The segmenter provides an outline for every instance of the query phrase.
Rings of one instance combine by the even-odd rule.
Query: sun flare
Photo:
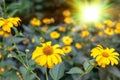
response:
[[[88,21],[90,22],[93,21],[91,22],[98,20],[100,15],[100,8],[96,6],[87,6],[89,7],[85,7],[83,10],[83,19],[84,21]]]

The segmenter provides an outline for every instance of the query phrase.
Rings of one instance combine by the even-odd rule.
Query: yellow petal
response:
[[[51,46],[51,41],[45,43],[50,46]]]
[[[63,50],[59,49],[55,49],[54,53],[57,54],[55,53],[60,54],[64,55],[64,54]]]
[[[56,44],[52,47],[55,49],[61,46],[58,44]]]
[[[97,56],[96,59],[96,61],[98,61],[103,57],[101,56]]]
[[[43,54],[42,49],[41,47],[35,47],[37,48],[33,51],[32,56],[32,60]]]
[[[52,56],[47,56],[47,62],[48,68],[53,68],[54,65],[52,61]]]
[[[51,41],[44,43],[42,43],[42,45],[43,47],[49,45],[47,46],[51,46]]]
[[[58,60],[57,60],[56,56],[52,55],[52,61],[54,64],[58,64]]]
[[[61,55],[55,54],[56,57],[59,62],[62,62],[62,60],[60,56]]]
[[[45,55],[43,55],[38,57],[35,59],[35,63],[36,61],[40,66],[44,66],[46,64],[47,60],[47,56]]]

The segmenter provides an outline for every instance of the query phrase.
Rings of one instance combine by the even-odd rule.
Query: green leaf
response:
[[[47,30],[49,31],[45,32],[48,34],[58,28],[56,25],[55,27],[53,27]]]
[[[110,67],[109,70],[109,72],[116,76],[116,77],[120,78],[120,70],[116,67]]]
[[[50,69],[49,74],[50,72],[50,74],[53,79],[54,80],[58,80],[62,77],[63,77],[65,69],[64,63],[60,63],[60,64],[54,66],[54,68]]]
[[[35,78],[34,74],[31,74],[30,70],[29,70],[24,67],[20,67],[20,70],[24,79],[25,80],[33,80]]]
[[[83,65],[85,71],[90,67],[90,63],[86,60]]]
[[[67,71],[68,74],[82,74],[83,72],[84,71],[80,68],[78,67],[74,67],[70,69],[68,73]]]
[[[5,72],[5,75],[3,75],[7,78],[6,79],[2,79],[2,80],[7,80],[9,77],[9,80],[19,80],[19,77],[17,76],[15,71],[9,71]],[[1,79],[0,79],[0,80],[1,80]]]

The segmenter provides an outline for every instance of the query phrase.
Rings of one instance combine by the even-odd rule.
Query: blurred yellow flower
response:
[[[18,23],[22,20],[18,17],[13,17],[15,18],[11,18],[3,19],[5,18],[0,18],[0,27],[2,27],[2,30],[9,32],[11,32],[11,29],[14,25],[16,27],[21,23]]]
[[[12,51],[14,49],[12,47],[8,46],[7,49],[8,51]]]
[[[3,56],[1,52],[0,51],[0,60]]]
[[[85,30],[83,30],[80,35],[82,37],[86,37],[91,33],[89,31]]]
[[[76,28],[72,28],[72,32],[74,33],[78,31],[77,30]]]
[[[60,33],[56,32],[58,31],[54,31],[50,33],[50,37],[54,39],[58,39],[60,37]]]
[[[1,30],[0,31],[0,36],[9,37],[10,35],[11,34],[5,31]]]
[[[46,32],[48,29],[48,27],[46,26],[44,26],[40,29],[44,32]]]
[[[56,45],[51,46],[51,42],[45,42],[47,43],[42,43],[42,47],[35,47],[37,48],[33,51],[32,56],[32,60],[34,60],[38,65],[50,68],[53,68],[55,64],[59,64],[58,63],[62,62],[61,55],[60,57],[61,53],[63,56],[64,54],[63,50],[59,48],[61,46],[58,44],[54,44]]]
[[[99,31],[98,34],[98,36],[102,37],[103,36],[103,32],[101,31]]]
[[[51,19],[47,18],[44,18],[43,21],[44,24],[50,24],[51,23]]]
[[[119,53],[115,52],[115,49],[113,48],[106,48],[104,49],[101,45],[97,45],[97,47],[92,49],[91,52],[91,56],[97,60],[95,61],[99,64],[98,65],[104,68],[108,65],[112,64],[110,65],[114,66],[115,63],[117,66],[119,58],[118,55],[119,57]]]
[[[67,17],[71,15],[71,14],[69,10],[64,10],[62,14],[63,14],[63,16]]]
[[[33,43],[35,43],[35,39],[33,37],[31,41]]]
[[[4,68],[0,68],[0,73],[4,73],[5,71],[5,69]]]
[[[120,34],[120,28],[117,28],[114,30],[116,34]]]
[[[107,25],[109,27],[113,27],[115,24],[116,23],[110,20],[104,20],[103,23]]]
[[[6,37],[12,36],[9,34],[11,33],[6,32],[5,31],[3,36]]]
[[[64,32],[66,31],[66,27],[61,27],[61,25],[58,29],[59,31]]]
[[[120,22],[116,24],[116,26],[115,30],[114,30],[116,34],[120,34]]]
[[[40,26],[41,25],[41,21],[39,19],[35,18],[34,18],[30,20],[30,24],[33,26]]]
[[[62,41],[64,44],[65,45],[72,45],[70,44],[74,41],[73,40],[72,38],[68,36],[64,36],[62,39]]]
[[[73,19],[70,17],[65,17],[64,22],[67,24],[73,23]]]
[[[111,35],[110,36],[114,34],[114,29],[109,27],[105,29],[104,31],[107,35]]]
[[[4,33],[4,31],[2,30],[0,30],[0,35],[3,35]]]
[[[99,29],[103,29],[104,27],[104,25],[100,23],[95,23],[95,27]]]
[[[79,43],[75,43],[75,47],[78,49],[82,48],[82,45]]]
[[[66,53],[70,53],[72,51],[72,47],[70,46],[65,46],[61,49]]]

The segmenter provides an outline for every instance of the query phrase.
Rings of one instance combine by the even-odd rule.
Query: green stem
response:
[[[25,64],[23,58],[20,56],[18,56],[18,59],[16,56],[16,59],[20,61],[26,69],[30,70],[31,73],[35,75],[35,77],[39,80],[41,80],[32,70],[28,67],[29,66]],[[17,50],[18,54],[20,55],[20,52],[18,48],[17,47],[16,43],[14,41],[14,37],[12,35],[12,41],[14,45],[16,50]],[[27,60],[26,58],[27,62],[29,61]],[[26,57],[27,59],[27,56]]]
[[[82,74],[81,74],[77,80],[81,80],[82,77],[90,72],[94,67],[95,66],[91,66],[91,67]]]
[[[4,13],[3,14],[5,18],[6,16],[6,5],[5,0],[3,0],[3,5],[4,3],[3,7],[3,11]]]
[[[47,68],[45,68],[46,78],[46,80],[50,80],[48,78]]]

